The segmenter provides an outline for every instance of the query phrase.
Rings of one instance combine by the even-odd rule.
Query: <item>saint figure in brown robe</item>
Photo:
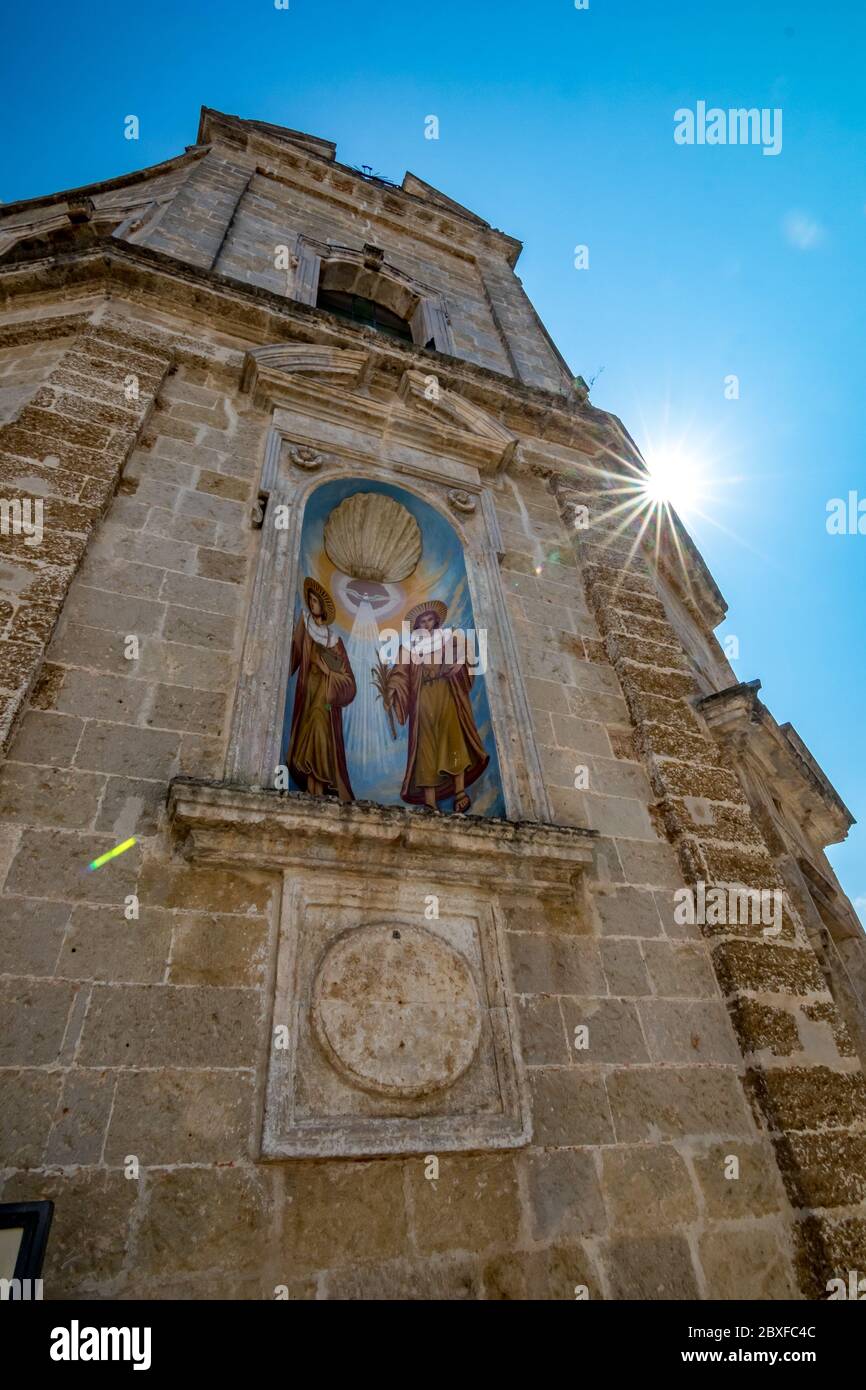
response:
[[[419,635],[408,652],[404,646],[399,663],[389,671],[386,709],[394,709],[400,722],[409,725],[407,765],[400,796],[406,803],[423,804],[435,809],[438,802],[454,797],[454,812],[464,815],[472,805],[465,789],[482,775],[490,760],[475,724],[470,698],[473,676],[465,660],[448,660],[455,652],[449,642],[450,632],[441,628],[448,609],[440,600],[429,600],[415,606],[405,617],[411,633]]]
[[[346,762],[341,711],[355,699],[356,683],[343,643],[329,628],[336,612],[333,600],[327,590],[313,578],[304,579],[304,600],[306,608],[296,623],[292,639],[291,674],[298,672],[286,762],[295,781],[312,795],[335,794],[343,801],[354,800]]]

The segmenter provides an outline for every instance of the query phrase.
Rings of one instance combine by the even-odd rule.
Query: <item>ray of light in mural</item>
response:
[[[372,671],[377,665],[379,654],[379,630],[371,603],[362,599],[346,646],[352,668],[360,675],[357,697],[348,708],[345,721],[345,737],[350,764],[356,761],[368,766],[378,756],[386,741],[393,738],[383,703],[372,680]]]

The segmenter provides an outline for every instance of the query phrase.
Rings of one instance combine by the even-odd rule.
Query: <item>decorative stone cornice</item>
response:
[[[584,451],[593,449],[614,417],[590,407],[581,410],[574,401],[468,361],[379,336],[374,344],[365,330],[333,320],[331,316],[282,295],[176,259],[152,248],[105,238],[97,245],[56,258],[47,256],[0,267],[0,311],[41,302],[70,304],[100,291],[114,300],[146,305],[177,321],[179,334],[190,334],[198,323],[258,346],[270,346],[282,340],[368,352],[374,371],[400,379],[409,367],[435,375],[441,388],[453,390],[502,422],[510,417],[529,433],[544,429],[545,444]]]
[[[105,194],[141,183],[145,183],[180,168],[185,164],[192,164],[207,153],[206,149],[190,145],[185,152],[166,161],[105,180],[83,186],[4,204],[0,208],[0,224],[6,225],[19,218],[20,214],[36,216],[40,208],[52,205],[75,202],[85,196],[94,200]]]
[[[757,697],[762,682],[756,679],[750,682],[740,683],[702,698],[697,703],[706,721],[717,737],[725,741],[738,753],[742,752],[749,739],[749,726],[759,721],[758,707],[761,703]]]
[[[714,735],[740,758],[753,761],[758,771],[775,787],[784,791],[787,804],[810,841],[821,849],[845,839],[855,819],[790,723],[779,725],[759,697],[760,680],[752,680],[705,697],[696,704]]]
[[[307,796],[180,778],[171,783],[168,805],[171,823],[188,859],[206,863],[239,864],[273,870],[313,864],[365,867],[385,876],[424,878],[434,872],[438,880],[484,885],[501,892],[571,894],[576,879],[593,859],[596,831],[535,823],[459,816],[364,802],[344,803]]]
[[[275,404],[284,396],[289,383],[285,378],[301,373],[332,381],[339,381],[348,386],[356,386],[369,360],[369,354],[360,350],[339,348],[313,343],[283,343],[249,350],[246,356],[241,384],[241,390],[249,393],[260,405]]]

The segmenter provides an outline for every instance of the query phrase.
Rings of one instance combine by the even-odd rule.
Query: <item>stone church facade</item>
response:
[[[329,141],[204,109],[196,144],[165,165],[0,209],[0,728],[1,1200],[53,1199],[56,1210],[44,1274],[47,1298],[826,1298],[827,1280],[866,1270],[866,953],[862,929],[824,854],[853,819],[798,735],[762,704],[758,682],[739,683],[715,637],[725,600],[676,519],[657,528],[631,505],[644,467],[627,431],[575,382],[513,271],[521,245],[409,173],[400,186],[339,163]],[[422,504],[459,546],[475,624],[487,637],[485,745],[495,753],[497,814],[317,794],[280,782],[305,516],[322,488],[354,484]],[[773,901],[777,918],[680,910],[716,891],[727,903]],[[96,871],[88,864],[131,838],[135,844]]]

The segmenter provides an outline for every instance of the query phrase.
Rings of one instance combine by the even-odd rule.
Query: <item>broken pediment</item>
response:
[[[499,459],[499,467],[504,468],[514,453],[518,437],[482,408],[453,391],[440,385],[435,374],[411,369],[403,374],[398,391],[400,400],[447,427],[465,432],[486,445]]]
[[[436,448],[471,462],[487,473],[505,469],[517,449],[517,436],[485,410],[442,384],[435,372],[410,369],[403,373],[394,396],[362,394],[362,384],[375,369],[375,351],[339,348],[326,345],[296,342],[270,345],[250,350],[246,356],[241,386],[264,408],[298,405],[315,399],[320,410],[325,408],[330,394],[334,409],[341,412],[350,398],[358,422],[362,420],[378,432],[429,448]]]
[[[311,376],[326,381],[339,382],[345,386],[356,386],[369,359],[369,354],[363,350],[338,348],[320,344],[298,343],[283,343],[252,349],[246,355],[241,385],[243,390],[255,397],[267,401],[276,401],[293,376]]]
[[[10,225],[0,233],[0,261],[6,264],[49,256],[57,256],[69,251],[88,248],[113,233],[123,219],[123,213],[109,208],[99,210],[87,195],[70,196],[67,201],[34,211],[31,221]]]

